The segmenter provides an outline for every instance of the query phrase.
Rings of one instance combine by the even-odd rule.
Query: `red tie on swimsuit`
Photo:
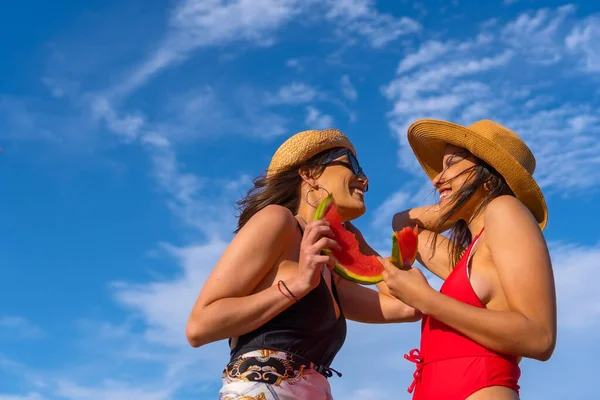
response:
[[[456,400],[463,400],[478,390],[492,386],[504,386],[519,392],[520,369],[516,357],[499,353],[483,347],[447,325],[428,316],[424,316],[422,322],[422,331],[420,349],[413,349],[405,355],[406,359],[416,364],[416,369],[413,375],[413,381],[408,389],[409,394],[414,391],[413,400],[429,400],[433,399]],[[441,293],[475,307],[485,308],[471,286],[468,275],[467,267],[470,257],[471,249],[481,235],[481,231],[475,238],[459,262],[449,275],[440,289]]]
[[[412,349],[409,353],[404,355],[404,358],[410,361],[415,363],[417,367],[413,375],[413,381],[409,387],[408,390],[409,393],[412,393],[416,384],[420,377],[421,373],[422,365],[423,367],[422,357],[421,357],[418,349]]]

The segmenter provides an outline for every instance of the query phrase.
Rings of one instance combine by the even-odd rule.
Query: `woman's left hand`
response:
[[[428,295],[434,290],[429,284],[422,272],[416,268],[412,268],[408,270],[402,270],[398,268],[387,259],[379,258],[384,267],[384,271],[382,275],[384,282],[388,286],[390,294],[407,304],[423,312]]]

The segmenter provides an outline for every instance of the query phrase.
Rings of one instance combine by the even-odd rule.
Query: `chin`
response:
[[[358,206],[356,205],[349,206],[343,205],[338,205],[338,210],[343,221],[350,221],[358,218],[365,214],[366,210],[366,205],[362,204]]]

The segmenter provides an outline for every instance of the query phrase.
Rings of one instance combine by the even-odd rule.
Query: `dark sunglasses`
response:
[[[349,149],[345,148],[334,152],[330,154],[322,161],[322,165],[340,165],[345,167],[351,170],[355,175],[360,176],[366,178],[366,175],[362,169],[357,159],[353,153]],[[335,159],[344,156],[345,154],[348,158],[349,162],[344,161]],[[365,192],[367,189],[365,186]]]

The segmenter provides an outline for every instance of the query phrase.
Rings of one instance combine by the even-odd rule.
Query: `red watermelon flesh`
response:
[[[384,269],[382,265],[376,256],[370,256],[362,254],[359,249],[359,244],[354,234],[343,227],[341,217],[334,203],[332,196],[330,195],[321,202],[315,214],[315,219],[320,219],[324,218],[330,225],[335,237],[334,238],[341,248],[340,250],[326,250],[326,253],[334,256],[337,261],[334,270],[337,274],[350,281],[362,284],[375,284],[382,281],[382,273]]]
[[[404,269],[410,268],[415,261],[418,249],[418,226],[413,227],[415,228],[406,227],[397,232],[394,232],[392,236],[392,253],[390,261],[399,268]]]

